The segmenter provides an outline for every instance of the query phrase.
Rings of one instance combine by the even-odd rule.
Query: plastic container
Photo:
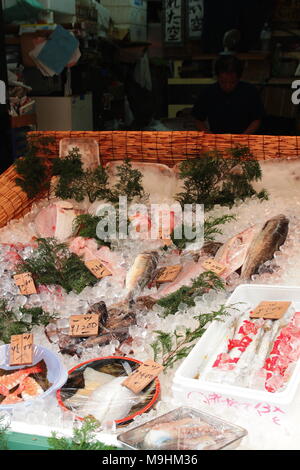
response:
[[[283,410],[287,410],[293,400],[300,381],[300,360],[297,361],[292,374],[284,390],[283,391],[271,393],[266,391],[251,389],[232,385],[199,380],[194,378],[197,374],[201,361],[211,361],[212,356],[216,354],[216,348],[220,340],[225,338],[227,333],[226,325],[230,320],[224,322],[213,322],[185,360],[182,363],[175,373],[172,385],[173,396],[183,403],[195,406],[201,405],[201,403],[209,403],[212,396],[217,397],[225,402],[229,400],[237,401],[244,405],[248,404],[256,406],[261,403],[278,406]],[[300,287],[260,285],[245,285],[238,286],[228,300],[226,304],[232,304],[240,302],[247,302],[255,307],[260,302],[265,300],[274,301],[292,301],[296,311],[300,311]]]
[[[238,447],[243,437],[247,435],[247,431],[243,428],[232,424],[219,418],[192,408],[186,407],[181,407],[172,411],[135,428],[121,434],[118,437],[119,442],[127,448],[137,450],[209,450],[234,449]],[[210,436],[210,442],[205,441],[210,433],[205,430],[197,434],[193,429],[194,426],[204,425],[209,425],[215,434]],[[164,440],[168,436],[163,429],[163,423],[170,423],[170,427],[173,432],[173,437],[172,441]],[[149,434],[154,426],[158,432],[155,437],[157,440],[157,445],[149,445],[153,438],[149,438]],[[176,422],[181,420],[192,419],[192,423],[184,422],[176,428]],[[192,441],[187,437],[183,437],[185,433],[192,435]]]
[[[46,363],[47,371],[47,378],[52,385],[49,389],[37,397],[38,399],[45,398],[53,394],[64,385],[68,377],[67,371],[63,365],[58,355],[43,347],[34,345],[33,350],[33,366],[42,360]],[[18,366],[9,366],[9,345],[2,345],[0,348],[0,369],[9,370],[11,371],[16,370],[25,369],[32,366],[26,366],[22,367]],[[0,405],[0,410],[9,410],[18,407],[30,405],[35,400],[33,399],[11,405]]]
[[[106,357],[102,357],[93,359],[77,365],[70,370],[68,381],[62,389],[57,391],[57,399],[60,406],[66,411],[70,411],[71,408],[68,408],[65,403],[66,399],[75,394],[82,385],[77,386],[78,380],[78,374],[83,373],[86,368],[89,367],[95,369],[96,371],[108,373],[104,368],[113,366],[119,368],[119,372],[115,370],[113,375],[116,377],[124,376],[124,381],[126,377],[126,373],[122,363],[128,363],[133,370],[135,370],[141,362],[135,359],[119,356],[110,356]],[[132,408],[129,415],[121,419],[115,421],[116,425],[123,425],[127,424],[137,416],[143,414],[152,408],[159,398],[160,394],[160,383],[158,378],[155,378],[148,386],[145,390],[148,390],[154,382],[154,387],[153,391],[149,393],[149,397],[145,404],[136,406]],[[84,416],[76,416],[76,420],[82,420]],[[71,410],[75,413],[78,414],[75,408]],[[77,383],[72,381],[77,379]],[[85,400],[89,400],[88,396]]]

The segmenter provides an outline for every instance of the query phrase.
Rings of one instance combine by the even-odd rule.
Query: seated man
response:
[[[209,132],[219,134],[253,134],[259,129],[264,112],[264,108],[257,90],[254,86],[245,82],[241,81],[243,69],[242,63],[235,56],[222,56],[217,60],[215,69],[217,77],[217,82],[205,88],[198,98],[193,110],[193,116],[195,117],[197,129],[201,131],[207,132],[208,130],[206,123],[208,120],[209,128]]]

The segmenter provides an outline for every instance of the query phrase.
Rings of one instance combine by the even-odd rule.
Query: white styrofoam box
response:
[[[73,15],[75,15],[76,11],[76,0],[39,0],[40,3],[47,9],[52,10],[56,12],[68,14]]]
[[[195,400],[199,401],[199,405],[204,402],[207,403],[207,397],[211,394],[217,394],[227,399],[234,399],[244,403],[246,399],[253,404],[264,403],[280,406],[286,409],[293,400],[300,381],[300,360],[298,360],[293,372],[284,390],[280,392],[271,393],[266,391],[258,390],[231,385],[195,379],[195,377],[199,371],[200,365],[204,360],[208,364],[216,357],[218,344],[222,341],[228,340],[228,330],[226,327],[230,322],[230,317],[224,322],[220,322],[216,321],[211,324],[185,360],[182,363],[174,375],[172,386],[173,395],[183,403],[188,404]],[[237,287],[228,300],[226,305],[242,302],[250,303],[254,308],[262,301],[292,301],[296,311],[300,311],[300,287],[292,286],[252,285],[243,284]]]
[[[127,23],[141,25],[147,26],[147,11],[141,8],[137,7],[119,6],[106,6],[111,15],[112,20],[114,21],[116,25],[121,24]]]
[[[101,4],[106,7],[111,6],[117,6],[134,7],[138,7],[142,9],[147,10],[147,1],[143,0],[101,0]]]

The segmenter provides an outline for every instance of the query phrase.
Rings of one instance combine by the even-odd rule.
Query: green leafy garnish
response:
[[[207,271],[200,274],[198,278],[194,280],[191,287],[183,286],[175,292],[157,301],[157,304],[164,308],[164,316],[172,315],[176,314],[178,310],[181,303],[185,304],[187,307],[191,307],[195,306],[195,298],[201,296],[207,292],[211,289],[216,291],[225,289],[225,284],[221,278],[211,271]]]
[[[54,238],[41,238],[37,240],[38,248],[34,251],[33,255],[18,265],[18,273],[30,272],[35,282],[40,285],[58,285],[64,288],[68,294],[72,290],[78,294],[86,287],[95,285],[99,281],[88,269],[83,262],[77,255],[70,253],[66,244],[57,242]]]
[[[96,440],[96,432],[100,425],[98,421],[90,417],[88,417],[83,420],[81,427],[73,427],[73,434],[72,438],[58,437],[56,432],[52,432],[51,438],[48,438],[49,450],[118,450],[118,448],[113,446],[108,446]]]
[[[204,204],[206,210],[210,210],[216,205],[232,207],[238,201],[243,201],[251,197],[255,197],[262,200],[267,198],[267,194],[265,190],[258,192],[254,189],[251,183],[258,180],[262,177],[261,169],[259,163],[251,153],[248,147],[239,146],[228,151],[229,155],[225,158],[224,154],[219,151],[212,151],[206,153],[197,159],[190,159],[181,163],[179,176],[184,182],[184,191],[178,194],[176,198],[182,205],[187,204]]]
[[[194,346],[196,340],[202,336],[206,330],[207,324],[214,320],[223,321],[223,317],[230,314],[228,310],[234,307],[229,305],[230,306],[221,305],[217,311],[212,311],[211,313],[203,314],[194,317],[198,323],[195,329],[187,328],[178,328],[172,333],[167,333],[159,330],[155,332],[157,336],[156,340],[151,344],[154,354],[154,360],[161,364],[166,368],[173,367],[176,362],[186,357],[190,352]]]
[[[40,307],[35,307],[31,308],[27,307],[20,307],[17,313],[8,309],[6,300],[0,298],[0,340],[7,344],[10,343],[11,336],[14,335],[23,334],[31,331],[33,326],[38,325],[46,326],[52,320],[56,318],[56,315],[47,313]]]

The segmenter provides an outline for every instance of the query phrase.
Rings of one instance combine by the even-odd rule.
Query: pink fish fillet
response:
[[[77,237],[72,240],[69,246],[70,251],[76,254],[81,257],[83,257],[84,261],[99,260],[112,274],[121,285],[125,283],[126,272],[125,268],[120,266],[120,255],[116,253],[111,251],[109,248],[104,246],[99,249],[96,240],[81,237]]]
[[[202,267],[203,259],[200,259],[197,263],[190,261],[184,265],[182,270],[174,281],[166,284],[161,287],[155,295],[152,295],[152,297],[158,299],[166,296],[176,291],[183,286],[190,286],[195,278],[200,277],[198,276],[206,270]]]
[[[259,229],[258,225],[252,226],[228,240],[225,244],[220,247],[215,256],[215,260],[224,265],[228,268],[222,273],[221,277],[225,279],[242,266],[245,260],[248,249],[252,241],[257,233]]]

